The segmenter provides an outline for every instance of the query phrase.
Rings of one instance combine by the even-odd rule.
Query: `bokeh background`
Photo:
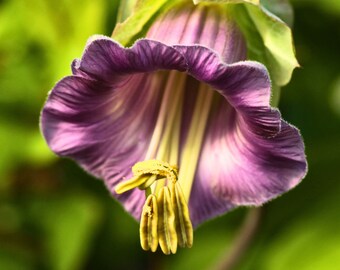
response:
[[[226,254],[248,210],[244,208],[204,224],[195,231],[195,242],[192,249],[179,249],[177,256],[165,256],[143,252],[139,245],[138,225],[108,193],[101,181],[95,179],[85,173],[72,161],[55,157],[46,146],[39,132],[39,115],[47,94],[57,80],[70,73],[70,64],[73,59],[80,56],[88,36],[97,33],[110,35],[115,24],[118,0],[0,0],[0,269],[8,270],[45,269],[59,270],[92,269],[208,269]],[[284,118],[300,128],[304,137],[309,164],[309,173],[302,183],[292,191],[266,205],[260,227],[251,246],[236,270],[250,270],[254,269],[267,270],[327,270],[340,269],[340,6],[340,0],[296,0],[292,2],[295,11],[294,34],[297,56],[302,67],[295,71],[291,83],[283,88],[280,106]]]

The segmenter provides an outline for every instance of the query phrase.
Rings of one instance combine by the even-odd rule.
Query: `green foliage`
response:
[[[273,14],[277,16],[281,19],[291,27],[293,26],[293,9],[289,1],[287,0],[261,0],[261,5]]]
[[[280,86],[287,84],[290,80],[293,70],[298,67],[298,63],[295,57],[295,52],[292,38],[291,29],[286,24],[271,13],[270,13],[254,0],[250,3],[247,1],[234,1],[235,3],[244,2],[244,3],[233,6],[235,20],[238,23],[246,38],[249,58],[265,64],[269,71],[274,84]],[[203,1],[201,2],[221,2],[230,3],[230,1],[221,1],[215,0]],[[267,5],[271,10],[275,10],[276,5],[272,3]]]
[[[209,3],[207,2],[215,3],[227,3],[231,4],[244,3],[251,3],[249,4],[259,5],[260,1],[261,0],[194,0],[192,1],[196,4],[203,3]]]
[[[105,2],[101,0],[95,2],[88,0],[64,1],[55,1],[33,0],[28,2],[17,0],[0,2],[0,134],[1,149],[0,158],[0,269],[33,269],[44,264],[49,269],[76,269],[86,253],[94,227],[95,221],[99,219],[99,211],[93,208],[94,202],[89,196],[77,195],[60,195],[53,204],[47,199],[37,202],[43,206],[33,218],[23,212],[22,199],[28,205],[37,199],[37,194],[26,191],[27,185],[38,189],[42,186],[54,183],[52,179],[45,180],[39,172],[45,167],[49,167],[55,162],[55,158],[42,138],[39,128],[39,117],[41,108],[48,92],[57,80],[70,73],[70,64],[73,59],[80,56],[86,41],[91,34],[104,30],[104,24],[106,19]],[[50,222],[40,226],[41,219]],[[28,174],[23,176],[21,171],[28,170]],[[42,252],[45,256],[40,258],[38,254]],[[45,235],[41,234],[43,230],[49,232]],[[40,232],[35,235],[34,230]],[[5,203],[7,197],[9,204]],[[36,182],[40,183],[37,187]]]
[[[41,139],[37,140],[40,136],[38,125],[40,109],[48,91],[56,81],[65,75],[70,73],[70,63],[75,57],[80,56],[87,38],[92,34],[103,28],[104,18],[104,1],[80,1],[54,1],[34,0],[24,3],[18,0],[2,2],[0,12],[0,37],[1,41],[0,46],[0,137],[5,144],[4,149],[0,154],[0,177],[4,178],[6,171],[11,169],[14,160],[19,161],[26,160],[36,162],[46,162],[53,157]]]
[[[47,200],[44,204],[37,202],[37,205],[34,205],[35,216],[41,224],[41,227],[47,237],[45,244],[46,252],[45,260],[50,269],[60,270],[69,269],[81,269],[84,263],[84,259],[90,247],[89,244],[100,220],[101,216],[101,205],[88,195],[78,193],[67,194]]]
[[[295,4],[293,5],[307,7],[314,6],[319,9],[324,11],[330,14],[333,16],[339,17],[340,15],[340,1],[334,0],[325,0],[321,1],[317,0],[293,0],[291,1]]]
[[[243,10],[240,6],[240,10],[237,9],[237,16],[248,17],[247,23],[242,19],[241,28],[245,31],[249,52],[250,58],[256,60],[265,64],[268,69],[275,84],[282,86],[286,84],[290,81],[293,70],[299,65],[295,57],[295,52],[290,28],[285,24],[283,22],[276,19],[264,10],[255,6],[247,5]],[[261,44],[264,48],[259,51],[260,47],[253,48],[253,44],[258,44],[259,38]],[[254,25],[257,30],[257,34],[253,33]]]
[[[127,0],[123,1],[120,1],[119,10],[118,9],[117,20],[117,24],[118,22],[120,23],[126,20],[133,12],[138,1],[139,0]]]
[[[143,0],[138,2],[137,6],[134,10],[130,17],[125,21],[123,23],[117,24],[113,33],[111,37],[120,43],[125,46],[131,45],[137,38],[141,37],[141,34],[145,31],[145,27],[151,23],[163,8],[163,11],[170,3],[166,0],[160,0],[156,1],[152,0]],[[177,2],[181,2],[183,0],[176,0],[171,2],[171,5]]]

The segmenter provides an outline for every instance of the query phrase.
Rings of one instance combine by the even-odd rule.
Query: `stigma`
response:
[[[142,211],[140,222],[140,242],[143,250],[155,252],[159,246],[164,254],[175,254],[178,246],[191,248],[193,241],[193,229],[190,217],[188,206],[178,181],[178,168],[164,161],[156,160],[147,160],[137,163],[132,167],[133,177],[117,185],[115,191],[120,194],[134,188],[138,188],[145,190],[146,198]]]

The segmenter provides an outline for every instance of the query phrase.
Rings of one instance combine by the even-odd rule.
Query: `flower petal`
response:
[[[282,131],[272,138],[268,138],[254,137],[247,127],[238,122],[236,117],[232,122],[233,116],[229,113],[229,120],[225,118],[228,112],[219,112],[219,116],[212,124],[213,131],[208,133],[206,139],[197,173],[198,181],[203,181],[206,188],[211,189],[215,197],[237,205],[260,205],[294,187],[299,183],[306,173],[307,166],[304,151],[304,146],[300,135],[297,129],[282,121]],[[230,121],[227,128],[221,128],[222,121]]]
[[[277,110],[273,109],[269,106],[271,85],[268,73],[265,67],[258,63],[250,61],[244,61],[229,65],[225,64],[217,54],[209,49],[201,46],[176,46],[176,49],[182,52],[188,64],[189,70],[187,72],[199,81],[209,84],[214,89],[218,91],[226,100],[226,101],[242,115],[246,123],[253,132],[262,136],[271,137],[279,132],[281,123],[280,114]]]
[[[111,82],[114,77],[123,74],[129,74],[141,72],[148,72],[165,69],[173,69],[181,71],[185,71],[187,69],[186,64],[181,54],[173,48],[160,42],[147,39],[142,39],[138,41],[130,48],[125,48],[108,37],[102,36],[96,36],[96,38],[92,38],[86,48],[83,56],[79,64],[79,69],[84,72],[93,76],[94,78]]]
[[[56,84],[50,94],[42,112],[41,121],[41,128],[47,142],[52,150],[59,155],[73,158],[86,170],[97,177],[102,178],[109,189],[123,203],[125,207],[135,218],[139,219],[145,193],[137,189],[122,195],[115,194],[113,188],[118,182],[131,177],[131,166],[135,163],[144,159],[155,125],[160,104],[160,100],[163,89],[163,78],[160,73],[155,72],[151,74],[148,72],[160,69],[175,69],[182,70],[186,68],[186,63],[180,53],[170,47],[158,42],[147,40],[138,41],[131,49],[125,49],[107,37],[93,40],[89,43],[82,59],[74,61],[72,65],[74,76],[66,77]]]
[[[297,129],[282,120],[281,131],[274,137],[268,138],[254,135],[233,108],[225,102],[221,102],[221,106],[211,117],[197,170],[190,200],[190,208],[192,213],[196,213],[192,218],[195,225],[205,220],[229,211],[233,207],[241,205],[260,205],[278,196],[296,186],[306,174],[307,167],[302,139]],[[203,207],[196,208],[205,198]]]
[[[279,195],[297,185],[305,175],[307,167],[302,139],[297,129],[282,121],[279,111],[270,107],[270,82],[267,70],[263,65],[253,62],[247,61],[229,65],[225,64],[218,55],[207,48],[199,46],[175,46],[178,50],[182,52],[188,63],[188,73],[198,80],[206,83],[219,92],[222,96],[214,107],[209,119],[193,186],[189,204],[193,222],[195,226],[205,220],[221,214],[239,205],[259,205]]]
[[[207,47],[219,53],[224,62],[230,63],[246,59],[246,43],[234,20],[222,9],[217,6],[201,6],[197,8],[188,3],[186,5],[182,5],[172,8],[161,16],[157,20],[150,28],[146,37],[158,40],[170,45],[192,45],[199,44]]]

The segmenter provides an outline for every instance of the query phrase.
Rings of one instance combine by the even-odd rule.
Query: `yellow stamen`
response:
[[[193,229],[192,224],[190,219],[189,210],[183,194],[178,182],[176,183],[171,183],[171,195],[172,205],[174,206],[176,231],[178,239],[178,243],[180,247],[188,247],[188,248],[192,247],[193,241]]]
[[[173,182],[176,182],[178,177],[178,171],[177,167],[173,166],[166,162],[157,160],[144,160],[146,161],[139,162],[135,164],[132,168],[132,170],[135,176],[139,176],[148,175],[150,174],[162,176]]]
[[[148,179],[148,180],[143,183],[137,187],[140,188],[138,189],[144,190],[148,189],[157,179],[157,175],[153,175],[149,178]]]
[[[145,157],[145,161],[151,159],[157,156],[158,159],[164,159],[164,157],[160,157],[160,154],[164,154],[165,149],[164,148],[169,140],[169,138],[164,138],[163,131],[164,133],[164,127],[174,122],[173,119],[177,110],[177,106],[173,106],[178,104],[181,96],[184,92],[184,87],[186,76],[185,74],[182,74],[176,71],[171,71],[168,77],[168,81],[166,85],[161,103],[161,105],[154,131],[152,136],[148,150]],[[161,141],[166,143],[163,147],[160,144]],[[167,125],[164,124],[167,123]]]
[[[157,200],[155,195],[149,195],[144,205],[141,217],[140,226],[140,242],[143,250],[147,250],[151,249],[152,252],[155,252],[157,250],[158,242],[158,213]]]
[[[157,176],[160,176],[169,180],[176,183],[178,176],[178,170],[176,166],[172,166],[166,162],[162,161],[154,160],[147,160],[137,163],[132,167],[132,171],[135,176],[127,180],[118,184],[115,188],[116,193],[119,194],[123,193],[127,191],[138,187],[142,189],[145,189],[149,187],[157,180]]]
[[[178,72],[170,72],[168,81],[163,96],[159,114],[156,125],[145,160],[137,163],[132,167],[133,177],[125,182],[117,185],[116,192],[121,193],[137,187],[145,191],[147,199],[142,212],[140,230],[140,237],[142,248],[146,250],[156,251],[158,243],[165,254],[177,253],[177,245],[183,247],[191,247],[193,243],[193,229],[187,203],[189,199],[204,136],[214,92],[206,85],[200,84],[188,134],[184,142],[180,141],[182,113],[186,80],[186,75]],[[177,166],[169,164],[180,164],[182,169],[178,171]],[[179,148],[182,142],[183,148],[180,154]],[[182,190],[179,184],[183,186]]]
[[[208,118],[213,96],[213,92],[206,84],[201,84],[200,86],[198,95],[194,110],[193,116],[186,141],[182,152],[181,165],[181,169],[179,175],[179,181],[181,184],[186,201],[188,201],[190,196],[192,186],[201,149],[202,142],[204,137],[205,129]]]
[[[151,179],[150,175],[135,175],[135,176],[125,181],[120,183],[115,187],[115,191],[117,194],[121,194],[127,191],[138,187],[143,185],[147,182],[149,183],[150,177]],[[154,181],[156,180],[155,178]],[[153,180],[152,178],[151,180]]]
[[[160,191],[157,197],[158,211],[158,238],[159,244],[164,254],[168,254],[172,253],[175,254],[177,250],[177,236],[175,226],[175,216],[168,187],[163,187]]]
[[[171,72],[169,76],[169,80],[163,98],[167,93],[167,91],[171,91],[170,98],[164,101],[167,103],[167,113],[166,124],[159,142],[156,158],[158,160],[169,160],[173,164],[178,164],[179,148],[179,139],[180,135],[181,117],[184,97],[186,78],[187,78],[186,74],[181,73],[177,72]],[[156,182],[152,187],[153,192],[156,193],[166,184],[166,181],[162,180]],[[172,85],[172,88],[167,87]],[[152,144],[149,149],[152,148]]]
[[[140,225],[140,239],[141,245],[144,250],[150,250],[153,252],[157,250],[157,245],[159,244],[164,254],[172,254],[176,253],[178,244],[182,247],[191,247],[193,242],[193,230],[190,219],[188,207],[178,183],[178,172],[177,167],[173,166],[166,162],[157,160],[147,160],[135,164],[132,168],[134,177],[116,186],[116,192],[124,192],[134,188],[145,189],[147,198],[142,211]],[[156,181],[161,181],[165,183],[161,186],[157,186],[157,190],[152,193],[150,185]],[[167,183],[171,189],[167,186],[163,186]]]
[[[167,124],[165,127],[164,132],[162,136],[157,153],[157,159],[165,160],[165,156],[170,148],[171,152],[175,151],[176,153],[171,154],[178,156],[179,141],[181,118],[181,114],[182,106],[184,98],[184,87],[185,83],[186,75],[177,73],[176,82],[176,88],[172,89],[173,93],[171,100],[167,100],[171,107],[169,109],[168,113]],[[172,144],[173,140],[175,140],[175,144]],[[173,163],[177,163],[176,159]]]

